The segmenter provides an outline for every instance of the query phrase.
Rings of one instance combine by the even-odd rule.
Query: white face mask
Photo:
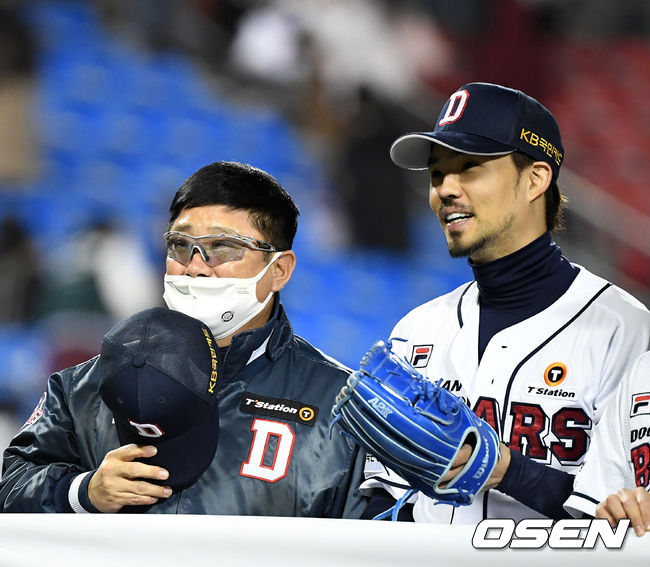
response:
[[[234,333],[262,311],[274,294],[270,292],[262,304],[257,300],[256,291],[257,283],[280,255],[280,252],[276,252],[270,262],[255,276],[248,278],[197,277],[164,275],[164,293],[163,298],[170,309],[175,310],[202,321],[209,327],[215,339],[221,339]]]

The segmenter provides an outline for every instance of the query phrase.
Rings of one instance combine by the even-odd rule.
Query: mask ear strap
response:
[[[283,251],[276,251],[273,256],[271,260],[268,265],[269,266],[271,265],[279,258]]]
[[[255,280],[256,282],[260,280],[272,265],[279,257],[281,255],[282,251],[279,251],[275,252],[272,258],[266,266],[259,272],[257,276],[255,276]]]

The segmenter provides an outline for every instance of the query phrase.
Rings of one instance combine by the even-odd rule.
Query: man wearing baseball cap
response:
[[[158,308],[138,313],[117,324],[104,338],[99,356],[54,374],[37,409],[5,452],[0,490],[0,510],[7,512],[135,512],[358,518],[365,501],[358,492],[364,456],[347,437],[329,435],[329,411],[333,398],[346,381],[350,371],[294,334],[278,295],[290,278],[297,259],[291,247],[297,228],[298,209],[290,196],[270,174],[249,165],[235,162],[217,162],[199,169],[182,184],[171,203],[169,224],[163,237],[167,254],[163,296],[169,309]]]
[[[485,518],[566,517],[563,505],[572,488],[573,476],[582,462],[605,403],[634,359],[649,348],[650,339],[650,313],[643,305],[617,287],[566,259],[550,234],[560,228],[564,200],[557,183],[564,152],[559,129],[554,116],[540,102],[518,90],[488,83],[469,83],[452,93],[430,130],[401,135],[390,148],[391,159],[401,168],[429,170],[429,203],[442,228],[451,256],[467,258],[475,279],[412,310],[396,326],[390,336],[407,340],[393,342],[396,352],[409,360],[421,373],[448,386],[497,431],[501,440],[501,456],[486,488],[470,505],[457,508],[439,504],[420,493],[403,513],[423,522],[475,524]],[[373,498],[364,516],[369,517],[387,508],[404,494],[406,482],[369,459],[362,489]],[[464,466],[467,458],[463,449],[450,478]]]

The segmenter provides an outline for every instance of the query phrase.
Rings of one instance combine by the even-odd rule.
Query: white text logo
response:
[[[382,401],[377,397],[375,397],[368,402],[382,417],[387,418],[389,414],[394,413],[387,404]]]
[[[502,549],[506,547],[514,549],[538,549],[548,545],[552,549],[593,549],[599,537],[607,549],[617,549],[622,546],[630,523],[629,519],[620,520],[616,529],[612,528],[606,519],[566,519],[560,520],[555,523],[550,519],[529,519],[523,520],[518,523],[511,519],[485,519],[477,525],[472,540],[473,547],[477,549]]]

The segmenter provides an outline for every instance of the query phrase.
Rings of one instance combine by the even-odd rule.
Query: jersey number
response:
[[[257,418],[252,422],[251,429],[254,433],[249,455],[247,461],[242,463],[240,475],[259,479],[273,483],[286,476],[291,458],[295,439],[295,435],[290,426],[286,423]]]

